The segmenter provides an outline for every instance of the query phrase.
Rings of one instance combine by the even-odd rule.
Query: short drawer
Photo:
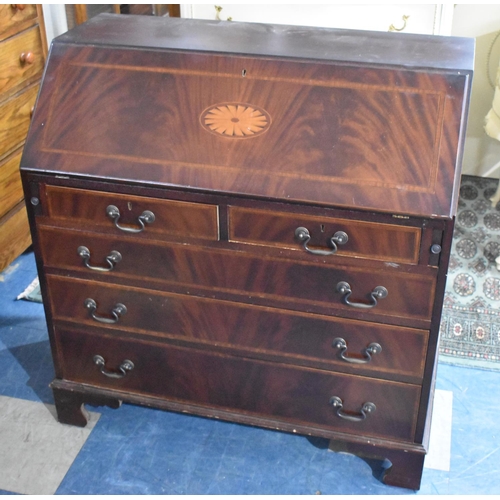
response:
[[[175,401],[201,405],[206,407],[225,409],[282,421],[314,425],[345,432],[396,439],[411,442],[414,438],[420,393],[420,386],[340,374],[219,354],[208,351],[121,338],[68,329],[56,330],[56,339],[59,371],[66,380],[132,393],[157,396]],[[342,401],[343,407],[334,407],[332,397]],[[361,409],[369,403],[373,411],[365,411],[365,419]],[[359,421],[347,420],[345,416],[358,417]]]
[[[276,212],[231,206],[228,209],[229,233],[229,241],[290,249],[305,253],[330,253],[333,260],[337,254],[399,263],[417,264],[419,258],[421,234],[421,228],[330,217],[323,217],[293,213]],[[304,238],[303,234],[308,234],[308,239]]]
[[[108,328],[121,332],[126,331],[137,334],[143,333],[187,343],[200,343],[217,349],[241,353],[247,357],[278,360],[300,365],[359,374],[367,374],[383,378],[416,383],[422,380],[428,337],[428,331],[303,313],[271,308],[116,285],[51,275],[47,275],[52,317],[57,321],[66,321]],[[126,307],[123,313],[117,312],[117,303]],[[86,307],[93,302],[96,307]]]
[[[9,93],[17,88],[21,88],[29,80],[41,76],[44,65],[44,60],[41,41],[40,28],[36,26],[4,41],[0,43],[0,66],[2,70],[2,77],[0,80],[0,93],[4,95]]]
[[[35,103],[38,91],[38,85],[34,85],[0,105],[0,158],[21,144],[26,138],[30,123],[32,109]]]
[[[26,25],[36,22],[37,12],[35,4],[0,4],[0,40],[1,40],[23,29],[25,29]]]
[[[298,261],[291,259],[267,258],[243,252],[210,249],[192,245],[145,241],[138,242],[123,236],[111,238],[105,235],[38,226],[43,259],[46,267],[88,273],[95,279],[133,278],[141,281],[141,286],[171,290],[175,287],[182,292],[255,304],[320,313],[402,324],[404,318],[408,327],[428,328],[434,300],[435,270],[426,268],[420,273],[378,268],[367,268]],[[86,266],[111,267],[113,251],[121,255],[110,272],[99,272]],[[377,299],[373,294],[383,286],[387,292],[387,297]],[[80,252],[83,245],[88,250],[89,260]],[[352,293],[348,294],[342,284],[349,286]]]
[[[83,228],[87,227],[114,235],[120,235],[159,238],[170,235],[183,238],[219,240],[218,221],[218,207],[214,205],[119,194],[53,186],[46,186],[47,214],[51,223],[67,223]]]

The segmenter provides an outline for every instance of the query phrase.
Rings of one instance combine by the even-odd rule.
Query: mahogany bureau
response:
[[[391,461],[384,482],[418,490],[429,436],[441,310],[460,178],[460,166],[475,47],[470,39],[268,25],[102,15],[57,38],[52,46],[22,161],[22,173],[56,373],[52,386],[60,422],[81,426],[88,422],[83,404],[119,406],[122,401],[331,439],[336,449]]]

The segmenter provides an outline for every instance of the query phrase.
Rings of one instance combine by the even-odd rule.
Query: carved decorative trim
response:
[[[241,103],[224,103],[212,106],[203,111],[200,117],[200,122],[205,129],[210,132],[227,137],[236,138],[242,138],[253,137],[261,134],[268,130],[271,123],[271,116],[263,109],[253,105]]]

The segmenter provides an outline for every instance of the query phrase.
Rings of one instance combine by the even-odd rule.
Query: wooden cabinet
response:
[[[47,52],[41,6],[37,5],[6,4],[0,6],[0,70],[1,74],[0,85],[0,272],[31,244],[29,228],[24,202],[19,167],[22,149],[30,123],[31,113],[35,102]]]
[[[84,403],[118,406],[125,401],[331,439],[338,449],[392,461],[383,481],[418,490],[429,436],[440,317],[453,228],[474,49],[469,39],[331,30],[103,15],[55,40],[22,162],[22,170],[57,376],[52,383],[60,422],[86,426]]]

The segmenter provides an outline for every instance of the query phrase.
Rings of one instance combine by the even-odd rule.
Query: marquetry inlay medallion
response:
[[[271,123],[270,115],[263,109],[253,105],[240,103],[224,103],[211,106],[202,113],[200,120],[203,127],[210,132],[227,137],[238,138],[252,137],[264,133],[269,127]]]

